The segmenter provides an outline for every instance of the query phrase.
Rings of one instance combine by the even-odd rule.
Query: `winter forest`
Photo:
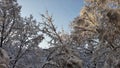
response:
[[[22,8],[17,1],[18,0],[0,0],[0,68],[120,68],[120,0],[84,0],[85,4],[80,11],[80,15],[76,16],[70,23],[70,33],[65,32],[63,28],[63,30],[57,30],[57,26],[54,24],[54,20],[53,16],[49,14],[49,10],[39,16],[41,17],[41,22],[35,20],[33,14],[28,17],[22,17],[20,11],[21,13],[21,8]],[[47,38],[49,38],[48,45],[52,46],[51,47],[47,49],[43,49],[39,47],[39,44]]]

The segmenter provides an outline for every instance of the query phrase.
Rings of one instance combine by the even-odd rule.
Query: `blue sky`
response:
[[[21,14],[23,17],[28,16],[31,14],[33,15],[36,20],[40,21],[40,14],[44,14],[46,11],[47,9],[51,15],[52,14],[55,21],[54,20],[54,24],[59,28],[57,29],[61,29],[63,27],[65,31],[69,31],[70,30],[69,25],[71,21],[72,23],[72,21],[75,17],[79,15],[80,11],[80,10],[84,5],[84,4],[83,0],[18,0],[19,5],[23,6],[22,7],[21,12]]]

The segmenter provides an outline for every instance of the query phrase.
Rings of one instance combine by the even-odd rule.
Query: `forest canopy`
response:
[[[35,21],[34,16],[30,15],[29,17],[22,17],[20,13],[21,7],[18,3],[17,0],[0,0],[0,68],[2,67],[7,68],[120,68],[120,16],[120,0],[85,0],[85,5],[80,11],[80,15],[76,16],[77,17],[70,23],[71,31],[70,33],[65,32],[64,29],[57,31],[57,27],[54,24],[54,20],[51,14],[47,10],[45,14],[41,14],[41,22]],[[39,44],[46,39],[46,35],[49,39],[48,44],[52,46],[51,48],[47,49],[43,49],[39,47]]]

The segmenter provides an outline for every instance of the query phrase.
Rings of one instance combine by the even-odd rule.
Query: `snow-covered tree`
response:
[[[37,23],[36,20],[34,20],[32,15],[29,16],[31,17],[27,17],[25,18],[21,17],[20,12],[21,6],[19,6],[16,0],[1,0],[0,3],[0,47],[1,47],[7,50],[9,54],[10,58],[10,67],[15,68],[17,67],[17,64],[20,64],[19,61],[21,58],[24,59],[23,56],[24,55],[30,52],[30,50],[37,49],[39,44],[42,40],[43,39],[43,35],[40,32],[38,21]]]
[[[90,54],[92,59],[90,61],[92,66],[88,65],[93,68],[93,67],[102,68],[114,68],[118,65],[119,65],[120,52],[119,51],[120,47],[120,43],[117,41],[120,41],[120,1],[118,0],[85,0],[86,5],[83,8],[80,13],[80,14],[81,15],[76,18],[75,19],[72,24],[71,24],[73,28],[72,35],[74,42],[78,43],[80,47],[81,46],[84,45],[85,49],[86,49],[92,54]],[[88,56],[87,54],[86,58]]]
[[[5,44],[3,43],[7,41],[6,40],[11,33],[12,28],[15,23],[17,22],[20,17],[20,10],[21,6],[18,6],[18,2],[17,4],[15,0],[1,0],[0,3],[0,38],[1,36],[0,41],[0,47],[1,47]]]

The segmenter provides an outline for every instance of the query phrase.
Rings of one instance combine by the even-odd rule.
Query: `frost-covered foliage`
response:
[[[74,49],[72,49],[71,44],[72,42],[69,34],[64,33],[64,30],[60,31],[57,31],[55,25],[53,24],[53,20],[52,16],[49,15],[48,12],[44,15],[44,14],[41,15],[42,17],[43,22],[41,22],[41,27],[42,25],[41,29],[42,29],[41,31],[51,39],[49,43],[50,45],[55,46],[49,49],[49,54],[48,54],[44,63],[42,66],[42,68],[81,68],[82,66],[82,60],[80,58],[79,53],[74,51]]]
[[[23,56],[27,53],[31,52],[29,51],[37,48],[38,48],[38,44],[42,41],[43,37],[43,36],[40,32],[40,30],[38,22],[36,22],[33,18],[31,14],[30,17],[28,17],[24,18],[20,16],[20,12],[21,6],[19,6],[16,0],[1,0],[0,3],[0,47],[4,48],[5,50],[6,48],[6,52],[7,50],[10,57],[10,68],[17,68],[17,64],[19,64],[19,62],[18,61],[22,59],[20,58],[24,58]],[[24,61],[23,59],[22,64]]]
[[[50,52],[47,56],[46,61],[42,67],[43,68],[81,68],[82,66],[82,60],[78,57],[81,57],[78,55],[80,54],[76,52],[68,46],[57,46],[59,47],[50,48],[49,50]]]
[[[62,31],[58,31],[56,27],[53,22],[54,22],[53,18],[49,15],[47,10],[46,14],[41,14],[42,20],[40,23],[35,20],[31,14],[29,17],[21,17],[20,12],[21,6],[19,6],[16,0],[0,0],[0,47],[5,49],[7,51],[10,58],[9,68],[120,68],[120,39],[120,0],[85,0],[85,5],[80,12],[80,15],[74,19],[75,20],[71,23],[72,29],[71,33],[66,33],[63,29]],[[50,40],[48,42],[52,47],[48,49],[42,49],[38,46],[44,38],[45,35],[48,39],[48,36]],[[0,57],[0,61],[2,59],[1,55]]]
[[[76,18],[75,19],[71,25],[72,25],[73,29],[72,34],[73,40],[77,43],[82,46],[84,45],[85,49],[91,53],[89,56],[91,55],[89,63],[86,62],[85,64],[90,64],[91,62],[91,65],[88,65],[88,68],[119,68],[120,62],[120,42],[119,44],[120,38],[120,0],[86,0],[86,4],[81,11],[79,16]],[[86,57],[89,55],[87,54],[85,55],[87,55]]]
[[[2,47],[4,41],[5,43],[6,41],[6,40],[10,33],[12,28],[15,23],[16,22],[17,22],[20,17],[20,8],[22,7],[18,6],[18,5],[15,1],[11,0],[1,0],[0,3],[0,38],[1,36],[0,43],[0,47]]]

